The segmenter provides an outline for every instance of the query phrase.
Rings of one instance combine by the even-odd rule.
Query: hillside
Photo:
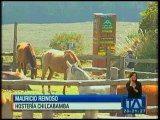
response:
[[[76,32],[84,34],[85,38],[84,38],[87,44],[86,45],[86,50],[85,54],[90,54],[92,53],[93,29],[93,22],[80,22],[78,23],[63,23],[45,24],[18,24],[17,29],[18,30],[17,35],[18,43],[21,42],[28,42],[32,44],[36,48],[34,49],[40,50],[45,49],[49,49],[49,43],[52,38],[53,38],[55,33],[66,32]],[[125,36],[126,38],[129,33],[137,32],[139,26],[138,22],[117,22],[117,27],[116,25],[117,30],[116,37],[116,45],[125,43]],[[13,49],[14,31],[14,25],[12,24],[4,24],[6,25],[2,25],[2,51],[12,51]]]

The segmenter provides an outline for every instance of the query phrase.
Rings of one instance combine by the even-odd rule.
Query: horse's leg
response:
[[[68,73],[64,72],[64,80],[67,80],[67,74]],[[63,88],[63,92],[64,96],[65,94],[66,89],[65,91],[66,87],[66,86],[64,86]]]
[[[24,75],[24,64],[22,63],[20,64],[21,68],[21,69]]]
[[[26,66],[26,64],[23,64],[24,70],[24,75],[26,76],[27,71]]]
[[[18,70],[21,74],[21,64],[22,63],[18,62]]]
[[[50,67],[49,70],[50,71],[48,76],[47,80],[51,80],[54,72],[53,71]],[[52,94],[51,93],[51,87],[52,86],[48,85],[48,93]]]
[[[41,80],[44,80],[45,78],[46,73],[48,69],[48,67],[42,66],[42,75]],[[42,85],[42,93],[45,94],[44,89],[44,85]]]

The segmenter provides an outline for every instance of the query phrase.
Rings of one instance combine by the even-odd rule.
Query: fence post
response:
[[[22,119],[33,119],[33,111],[29,111],[31,110],[27,111],[22,111]]]
[[[83,118],[84,119],[97,119],[98,110],[86,110],[84,115]]]
[[[121,62],[120,67],[120,74],[119,78],[124,79],[125,77],[125,57],[124,56],[120,58],[120,64]]]
[[[2,109],[1,107],[2,112],[1,115],[2,115],[2,119],[13,119],[13,113],[10,102],[11,101],[7,100],[6,104],[2,105]]]
[[[42,119],[53,119],[53,111],[49,110],[45,110],[47,111],[42,111]]]
[[[41,64],[41,70],[42,68],[42,57],[40,58]]]
[[[117,80],[118,78],[118,68],[116,67],[111,67],[111,80]],[[117,94],[117,85],[110,85],[110,94]],[[110,116],[116,116],[116,113],[114,113],[110,112]]]
[[[111,67],[111,80],[117,80],[118,78],[118,68],[116,67]]]
[[[14,39],[13,52],[13,60],[12,71],[15,72],[16,72],[16,53],[17,39],[17,23],[15,21],[14,28]]]
[[[107,68],[106,73],[106,79],[110,79],[111,75],[110,77],[110,57],[111,53],[110,49],[111,48],[107,49],[107,53],[106,51],[107,55],[105,55],[109,57],[107,58],[106,59],[107,62],[106,63],[107,67],[105,68]]]

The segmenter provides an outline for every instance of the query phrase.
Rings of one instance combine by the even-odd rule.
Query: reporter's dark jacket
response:
[[[138,90],[137,94],[135,91],[134,91],[132,86],[130,86],[130,81],[126,83],[126,87],[128,92],[128,98],[141,98],[142,94],[142,86],[140,82],[138,80],[136,83],[136,87],[134,88]]]

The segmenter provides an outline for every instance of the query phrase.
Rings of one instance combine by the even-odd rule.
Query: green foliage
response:
[[[158,48],[157,50],[158,45],[157,47],[157,41],[153,39],[150,39],[146,37],[146,39],[143,43],[143,46],[141,47],[137,47],[137,51],[136,49],[137,53],[136,53],[138,57],[144,59],[142,58],[146,59],[144,58],[153,59],[157,59],[157,52]]]
[[[67,47],[67,43],[73,42],[75,45],[74,53],[75,52],[77,54],[82,54],[84,50],[84,35],[83,35],[79,33],[73,33],[75,32],[68,33],[64,32],[62,33],[56,33],[52,40],[50,42],[49,47],[55,49],[61,50],[65,50]]]
[[[148,2],[148,7],[145,11],[141,12],[142,19],[140,22],[139,28],[139,32],[137,33],[130,33],[125,39],[127,44],[125,45],[123,45],[123,49],[121,49],[121,55],[125,55],[123,54],[125,53],[127,48],[131,48],[133,49],[135,54],[138,59],[157,59],[158,54],[157,53],[158,47],[157,45],[158,41],[157,37],[158,39],[158,3],[156,2]],[[135,67],[135,70],[138,71],[155,72],[157,72],[158,66],[157,64],[142,63],[138,63]],[[138,76],[141,78],[147,78],[148,76],[144,74],[142,76],[142,74]]]
[[[148,6],[146,10],[141,13],[142,19],[140,23],[140,29],[139,31],[141,35],[141,41],[143,41],[143,46],[137,48],[136,53],[137,57],[141,59],[157,59],[158,53],[157,55],[158,45],[157,47],[158,39],[158,21],[158,2],[148,2]],[[144,71],[156,72],[157,70],[157,64],[138,64],[137,67],[137,69]]]
[[[150,30],[157,30],[158,28],[157,29],[158,25],[158,2],[148,2],[148,8],[144,11],[140,13],[142,17],[142,19],[141,19],[139,28],[142,29],[143,33],[146,31],[146,32]]]
[[[141,40],[142,36],[136,32],[131,32],[133,33],[128,33],[124,40],[125,40],[125,44],[121,44],[118,46],[117,47],[117,55],[125,56],[127,54],[127,50],[128,48],[132,48],[133,51],[136,51],[137,47],[141,47],[142,45],[143,40],[141,43]]]
[[[157,52],[158,50],[157,41],[156,37],[152,37],[152,38],[149,36],[154,36],[156,35],[152,32],[154,31],[150,31],[146,33],[149,35],[145,35],[145,40],[143,42],[143,46],[139,47],[137,47],[136,54],[136,56],[140,59],[157,59],[158,57],[158,52]],[[156,72],[157,72],[157,66],[159,65],[155,64],[148,64],[140,63],[142,64],[137,64],[136,70],[137,69],[141,71]]]

